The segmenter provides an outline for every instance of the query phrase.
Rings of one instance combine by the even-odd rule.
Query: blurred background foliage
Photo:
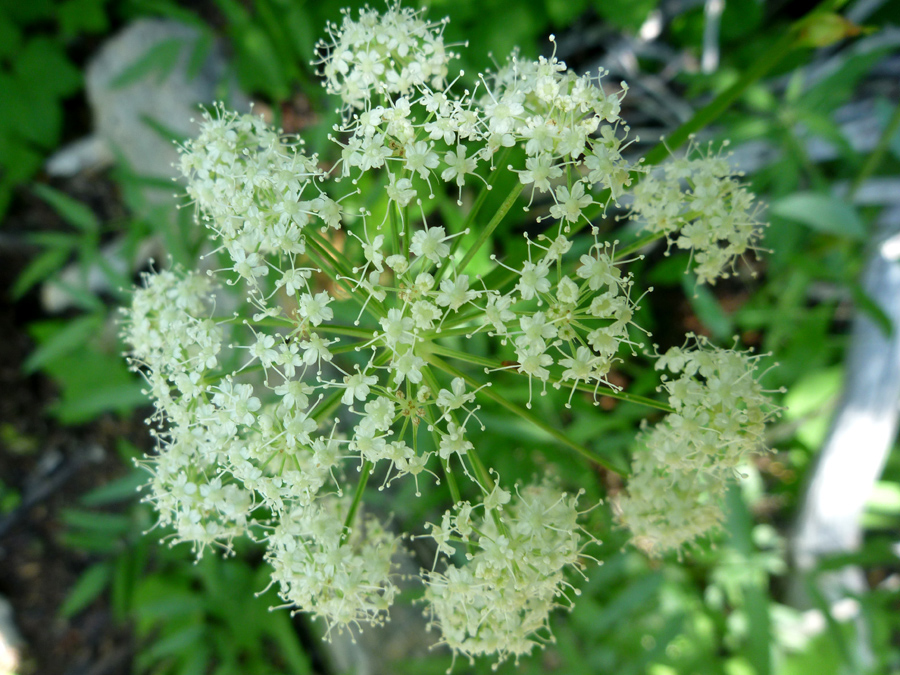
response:
[[[873,658],[861,662],[853,622],[834,620],[822,598],[808,611],[789,606],[787,541],[803,487],[840,392],[843,354],[853,309],[868,314],[888,331],[896,330],[858,283],[867,246],[886,201],[851,199],[874,184],[900,191],[896,27],[900,22],[900,3],[868,2],[872,9],[860,26],[832,14],[801,36],[806,45],[790,50],[763,79],[755,79],[702,136],[725,140],[754,166],[746,179],[769,206],[765,254],[744,264],[737,278],[710,289],[684,276],[687,255],[654,251],[633,266],[639,285],[655,287],[638,319],[666,347],[689,330],[705,332],[724,345],[735,335],[781,364],[767,374],[767,387],[786,387],[784,418],[770,430],[777,453],[758,462],[729,496],[729,520],[722,534],[682,560],[651,561],[631,547],[606,508],[591,511],[586,527],[606,539],[597,555],[605,564],[572,581],[582,592],[572,612],[554,615],[555,644],[519,664],[503,664],[500,673],[566,673],[776,675],[900,672],[900,570],[893,546],[900,533],[900,455],[894,451],[870,501],[863,549],[824,566],[862,565],[871,589],[858,600]],[[175,203],[148,211],[141,202],[142,177],[123,164],[71,179],[47,176],[47,157],[92,129],[82,70],[105,39],[139,17],[164,17],[197,29],[199,58],[221,39],[240,90],[289,131],[301,129],[312,150],[321,150],[334,113],[309,64],[324,25],[363,3],[290,0],[6,0],[0,8],[0,245],[14,275],[7,276],[10,330],[28,330],[30,351],[15,362],[23,386],[49,388],[34,415],[45,421],[1,420],[0,520],[26,528],[36,502],[28,483],[38,470],[49,427],[80,439],[104,437],[108,470],[51,510],[50,550],[63,551],[74,576],[47,622],[76,628],[92,608],[102,607],[129,647],[120,673],[339,673],[305,619],[267,608],[277,604],[258,550],[247,544],[227,561],[209,554],[196,566],[187,548],[158,546],[151,507],[139,503],[135,491],[145,473],[132,462],[151,446],[141,423],[147,411],[140,383],[122,361],[115,317],[136,277],[127,262],[154,239],[175,262],[190,264],[204,244],[187,208],[176,213]],[[433,0],[430,17],[449,16],[448,41],[469,44],[460,61],[470,78],[518,46],[526,56],[547,53],[549,33],[556,33],[561,57],[577,69],[607,67],[633,87],[627,99],[639,153],[752,72],[813,3],[724,0],[719,18],[710,16],[710,2],[651,0]],[[564,484],[586,487],[590,502],[620,491],[621,480],[560,451],[543,432],[522,420],[490,428],[480,439],[492,464],[505,478],[558,473]],[[535,406],[540,418],[615,461],[624,462],[643,409],[606,398],[600,411],[579,397],[569,412],[550,395]],[[372,497],[373,507],[391,511],[400,523],[419,522],[444,508],[439,495],[415,499],[406,483],[395,494]],[[167,77],[175,62],[172,49],[157,47],[127,66],[123,85]],[[444,673],[451,658],[440,650],[394,663],[395,673]],[[654,396],[655,374],[626,365],[619,375],[633,393]],[[42,301],[50,283],[70,298],[64,310],[52,313]],[[53,673],[33,644],[19,672]],[[527,399],[526,383],[507,376],[502,385],[512,401]],[[851,133],[863,107],[873,143]],[[448,199],[435,206],[451,228],[458,217]],[[489,672],[490,663],[456,664],[456,672]],[[466,340],[466,352],[488,354],[487,340]],[[714,63],[707,65],[711,20],[716,22]],[[110,423],[128,431],[117,439],[96,431]],[[508,222],[495,233],[496,243],[522,224]],[[0,578],[0,593],[12,594],[12,574]],[[484,418],[504,414],[485,405]]]

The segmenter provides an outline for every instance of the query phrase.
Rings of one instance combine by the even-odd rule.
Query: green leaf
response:
[[[643,607],[648,606],[654,600],[663,584],[664,579],[663,574],[656,572],[637,579],[628,585],[601,609],[596,615],[591,617],[591,623],[597,636],[611,630]]]
[[[856,36],[861,33],[861,28],[837,13],[830,12],[820,14],[812,18],[805,26],[799,37],[799,42],[805,46],[819,48],[829,46],[847,38]]]
[[[803,224],[818,232],[862,240],[866,234],[866,229],[855,208],[843,200],[833,196],[814,192],[801,192],[790,195],[771,204],[770,212],[774,215]]]
[[[132,519],[126,515],[102,512],[98,511],[67,508],[61,513],[61,521],[70,527],[90,531],[98,531],[110,536],[117,536],[128,533],[132,528]]]
[[[85,287],[66,282],[57,277],[47,282],[53,285],[53,290],[67,297],[71,300],[74,306],[86,312],[100,312],[105,311],[106,307],[101,299],[92,291]],[[80,282],[84,285],[85,279],[86,269],[82,265]],[[86,246],[82,245],[80,248],[84,249]]]
[[[58,6],[57,19],[64,37],[71,38],[83,33],[102,33],[108,29],[109,21],[104,6],[108,0],[66,0]]]
[[[201,643],[193,646],[184,659],[181,669],[177,671],[177,675],[205,675],[210,672],[209,664],[211,656],[209,647],[205,644]]]
[[[12,297],[17,300],[21,298],[35,285],[45,280],[59,270],[63,266],[70,256],[70,248],[59,247],[46,250],[35,258],[17,278],[11,290]]]
[[[882,63],[886,55],[892,51],[889,46],[852,54],[841,60],[839,67],[824,78],[805,90],[800,98],[800,102],[803,108],[829,113],[854,97],[858,84],[877,64]]]
[[[86,506],[102,506],[136,499],[138,495],[138,488],[148,483],[148,474],[144,469],[134,469],[126,475],[92,490],[80,498],[80,503]]]
[[[587,4],[587,0],[545,0],[545,6],[550,19],[554,26],[567,26],[572,24],[585,11]]]
[[[0,13],[0,58],[7,58],[12,56],[17,53],[21,49],[22,33],[19,25],[1,12]]]
[[[124,68],[113,80],[110,84],[110,89],[118,89],[127,87],[143,80],[156,72],[157,78],[157,84],[163,82],[171,73],[177,64],[182,50],[186,41],[182,38],[170,38],[153,44],[146,52]]]
[[[893,334],[894,327],[891,319],[879,304],[868,295],[860,284],[855,282],[848,284],[853,297],[854,303],[859,311],[863,313],[878,326],[884,337],[888,338]]]
[[[207,627],[202,623],[193,623],[190,625],[182,626],[171,634],[151,644],[143,653],[146,658],[154,660],[169,656],[189,654],[195,644],[203,638]]]
[[[14,71],[18,80],[26,85],[28,92],[34,96],[38,92],[46,94],[49,99],[54,100],[74,94],[82,87],[82,72],[68,59],[61,44],[47,37],[37,37],[30,40],[16,57],[14,64]]]
[[[63,424],[80,424],[95,418],[103,412],[112,411],[126,412],[147,404],[147,397],[143,390],[145,384],[136,382],[110,386],[77,398],[71,397],[51,409]]]
[[[888,481],[878,481],[874,485],[866,506],[868,510],[886,514],[900,515],[900,484]]]
[[[797,439],[811,448],[818,448],[824,439],[829,425],[828,413],[839,395],[843,380],[843,369],[839,365],[826,369],[815,370],[806,374],[791,386],[784,400],[785,410],[784,416],[787,421],[800,423],[796,430]]]
[[[223,10],[232,14],[230,33],[237,55],[236,65],[238,77],[245,90],[265,93],[276,101],[283,101],[290,95],[288,66],[282,62],[272,41],[263,29],[251,21],[242,7],[232,0],[219,0],[218,4]]]
[[[130,372],[125,361],[121,356],[121,347],[116,341],[106,346],[107,351],[100,350],[103,340],[92,340],[81,349],[60,355],[44,364],[43,370],[59,384],[61,394],[59,403],[50,408],[63,424],[78,424],[88,421],[103,412],[110,411],[127,412],[145,403],[147,398],[142,394],[143,382]],[[29,325],[29,331],[39,344],[47,343],[59,330],[60,322],[42,322]]]
[[[270,614],[271,618],[267,627],[267,632],[279,648],[281,655],[295,675],[309,675],[313,672],[308,657],[299,641],[297,633],[291,624],[288,612],[277,612]]]
[[[3,8],[5,11],[14,22],[22,25],[28,25],[46,19],[52,19],[54,8],[53,0],[30,0],[26,2],[8,2],[4,3]]]
[[[195,79],[199,74],[203,66],[206,62],[214,46],[214,39],[211,33],[207,30],[201,32],[191,49],[186,69],[186,73],[189,80]]]
[[[41,184],[35,184],[33,188],[35,193],[46,202],[68,223],[85,232],[98,232],[100,225],[98,219],[90,208],[81,202],[47,185]]]
[[[875,111],[882,128],[886,129],[889,124],[894,112],[896,105],[883,98],[875,101]],[[893,156],[900,161],[900,129],[891,135],[888,141],[888,148]]]
[[[155,15],[169,18],[188,25],[200,28],[204,25],[197,15],[190,10],[182,7],[174,0],[131,0],[128,4],[144,15]]]
[[[692,307],[698,318],[717,340],[722,341],[728,340],[734,333],[734,325],[732,319],[727,315],[710,289],[690,277],[683,277],[682,285]]]
[[[92,335],[96,334],[102,325],[103,317],[92,315],[74,319],[65,324],[48,339],[40,344],[30,355],[23,364],[24,373],[30,374],[35,372],[54,360],[83,346]]]
[[[0,130],[5,135],[10,134],[30,143],[45,149],[54,147],[58,141],[61,122],[61,110],[55,97],[31,82],[25,81],[0,70]]]
[[[59,541],[65,548],[100,555],[107,557],[114,556],[122,551],[124,543],[121,539],[109,537],[106,533],[96,531],[74,531],[62,533],[59,537]]]
[[[202,616],[205,604],[202,595],[198,593],[183,592],[185,593],[169,593],[157,599],[148,601],[142,600],[135,608],[135,615],[141,619],[163,620],[167,621],[177,617],[194,616]]]
[[[93,602],[106,588],[111,578],[111,568],[108,562],[102,562],[89,567],[81,576],[72,588],[59,611],[60,615],[65,618],[70,618],[79,613]]]

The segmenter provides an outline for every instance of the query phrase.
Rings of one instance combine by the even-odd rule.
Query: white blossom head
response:
[[[357,19],[353,19],[349,10],[344,10],[342,24],[328,24],[329,39],[318,42],[317,50],[324,55],[318,63],[324,86],[329,93],[339,95],[345,106],[358,109],[364,108],[374,95],[385,96],[392,99],[410,94],[420,87],[442,90],[445,86],[451,60],[455,55],[445,47],[442,33],[445,22],[430,23],[422,18],[422,12],[400,6],[400,2],[392,2],[383,13],[367,7],[360,9]]]

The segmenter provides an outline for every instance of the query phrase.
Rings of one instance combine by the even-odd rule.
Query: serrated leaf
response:
[[[111,578],[111,568],[108,563],[104,562],[89,567],[81,576],[72,588],[59,611],[60,615],[65,618],[69,618],[77,614],[93,602],[105,589]]]
[[[117,345],[110,345],[112,353],[102,351],[91,343],[74,353],[67,353],[45,364],[44,369],[60,386],[61,401],[50,409],[63,424],[76,424],[88,421],[102,412],[111,411],[125,413],[146,402],[146,397],[142,394],[143,384],[128,368]],[[39,343],[47,341],[58,329],[59,322],[43,322],[30,325],[29,330]]]
[[[100,225],[98,219],[90,208],[81,202],[47,185],[41,184],[35,184],[33,188],[35,193],[46,202],[68,223],[85,232],[98,232]]]
[[[770,212],[774,215],[803,224],[819,232],[861,240],[866,234],[866,228],[854,207],[843,200],[833,196],[814,192],[801,192],[790,195],[771,204]]]

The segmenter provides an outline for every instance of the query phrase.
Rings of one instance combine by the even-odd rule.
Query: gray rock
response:
[[[85,77],[87,96],[94,117],[94,135],[70,145],[52,157],[47,164],[47,171],[56,175],[70,175],[86,168],[98,168],[116,157],[138,176],[166,180],[176,176],[172,164],[179,158],[172,139],[192,136],[197,131],[192,119],[199,116],[199,105],[225,98],[230,108],[244,110],[249,108],[248,98],[236,90],[220,45],[194,27],[171,20],[142,19],[133,23],[105,43],[87,65]],[[150,204],[171,201],[171,188],[145,189],[145,197]]]
[[[183,139],[196,135],[200,105],[223,99],[231,110],[249,110],[249,99],[236,89],[220,45],[194,27],[171,20],[141,19],[131,24],[104,44],[86,67],[86,90],[94,121],[94,133],[65,147],[47,160],[46,169],[51,176],[70,176],[86,170],[96,171],[118,161],[134,175],[142,179],[139,192],[130,194],[128,206],[139,216],[154,219],[174,217],[176,186],[170,184],[178,172],[172,165],[179,160],[173,139]],[[51,312],[59,312],[75,304],[65,284],[79,285],[79,279],[86,278],[89,292],[96,293],[109,290],[109,280],[98,265],[86,271],[74,264],[64,270],[58,280],[46,283],[41,291],[44,308]],[[119,273],[126,274],[143,266],[153,253],[165,255],[152,240],[140,248],[137,260],[124,260],[121,241],[116,240],[104,249],[103,256]]]

